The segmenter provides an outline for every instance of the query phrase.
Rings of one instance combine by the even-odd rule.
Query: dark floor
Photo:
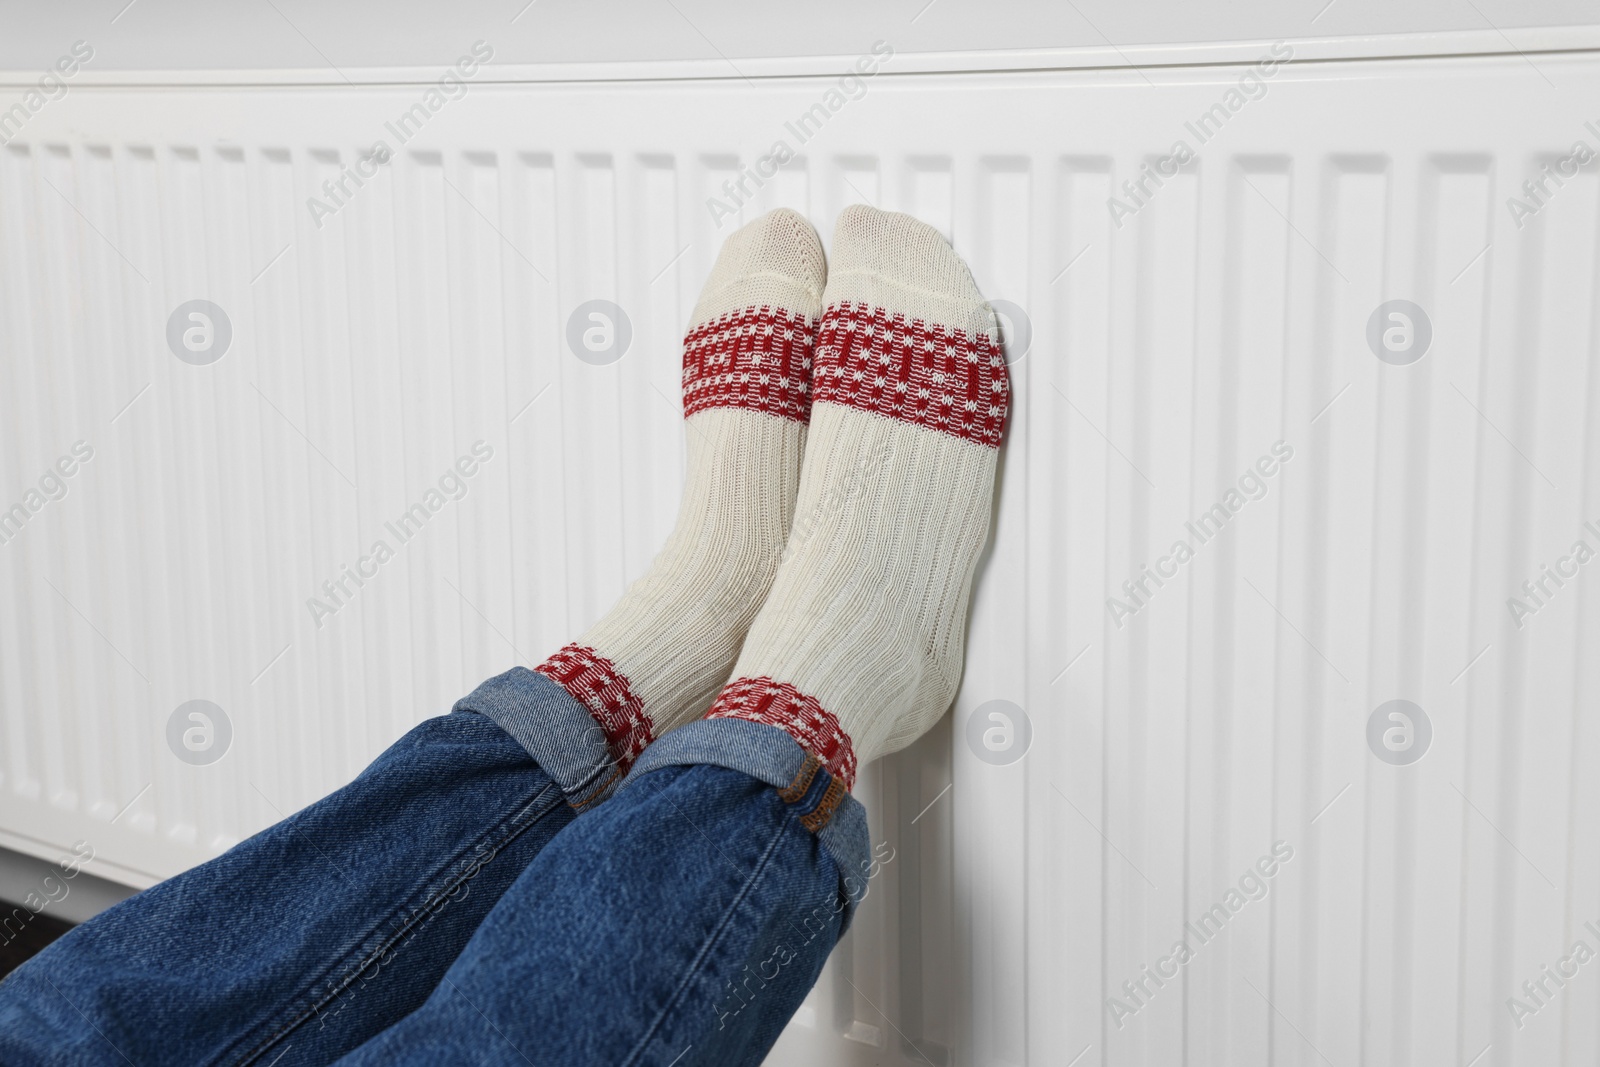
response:
[[[43,913],[34,914],[20,907],[12,911],[10,921],[0,925],[0,979],[4,977],[72,928],[73,924]],[[28,917],[18,933],[16,924],[23,916]],[[6,909],[10,905],[0,905]]]

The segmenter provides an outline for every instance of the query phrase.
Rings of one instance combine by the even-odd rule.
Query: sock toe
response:
[[[964,261],[937,230],[912,216],[857,204],[844,209],[835,225],[828,304],[849,302],[890,309],[912,319],[993,337],[994,316]]]
[[[750,307],[789,310],[813,319],[818,314],[828,272],[820,239],[808,221],[792,209],[778,208],[745,225],[729,237],[724,243],[691,318],[691,327]]]

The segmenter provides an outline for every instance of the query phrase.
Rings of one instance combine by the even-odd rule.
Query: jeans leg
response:
[[[204,864],[124,901],[67,934],[0,983],[0,1062],[12,1067],[40,1064],[270,1064],[281,1067],[329,1063],[422,1004],[493,905],[549,840],[576,816],[562,782],[586,782],[587,754],[550,750],[540,762],[528,754],[534,711],[579,730],[589,714],[551,683],[523,670],[494,679],[457,705],[456,713],[424,721],[386,751],[349,785]],[[496,724],[522,716],[520,739]],[[531,742],[552,749],[551,731]]]
[[[499,901],[424,1005],[338,1062],[341,1067],[375,1064],[638,1065],[758,1065],[809,990],[874,874],[861,807],[781,730],[740,719],[693,723],[651,745],[613,798],[557,835]]]

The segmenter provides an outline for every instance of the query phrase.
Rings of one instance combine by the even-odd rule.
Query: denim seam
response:
[[[779,845],[795,820],[793,813],[785,808],[782,813],[783,818],[750,875],[723,913],[715,928],[707,937],[693,960],[689,963],[672,995],[642,1036],[632,1052],[618,1067],[629,1067],[637,1062],[665,1020],[672,1012],[691,984],[695,975],[703,968],[706,958],[726,932],[738,910],[748,897],[753,887],[770,862]]]
[[[597,765],[585,774],[583,778],[573,786],[570,793],[563,792],[568,805],[580,811],[599,800],[606,799],[609,794],[606,791],[613,781],[621,779],[625,773],[619,774],[618,769],[613,760]]]
[[[599,776],[600,772],[606,769],[606,765],[599,766],[582,785],[575,788],[574,793],[567,797],[567,804],[576,811],[581,812],[609,797],[612,786],[626,776],[626,770],[619,765],[612,763],[610,776],[590,790],[589,788]]]
[[[425,890],[423,903],[410,911],[409,916],[400,926],[362,956],[358,964],[325,993],[312,995],[312,1004],[234,1061],[234,1067],[247,1067],[312,1018],[320,1016],[322,1008],[332,1003],[350,988],[374,960],[380,960],[395,945],[420,928],[436,911],[436,905],[447,899],[514,840],[533,827],[557,807],[555,803],[533,810],[553,789],[562,800],[561,790],[553,781],[547,781],[543,788],[507,818],[503,819],[472,843],[473,855],[484,841],[497,837],[490,860],[473,868],[470,861],[473,857],[464,849],[438,870],[447,872],[440,888]],[[339,968],[342,962],[337,960],[310,985],[313,989]],[[437,873],[428,880],[435,885],[441,882]],[[373,935],[370,931],[361,939],[361,943],[369,942]],[[371,930],[381,931],[383,923],[381,919]],[[344,960],[355,953],[345,953]],[[396,915],[392,910],[387,918]]]
[[[606,798],[628,772],[606,743],[594,749],[575,740],[603,730],[591,709],[550,676],[518,666],[488,680],[455,704],[453,711],[481,714],[516,740],[563,790],[571,807],[580,811]]]

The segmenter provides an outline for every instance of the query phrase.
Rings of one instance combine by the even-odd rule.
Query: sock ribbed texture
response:
[[[749,627],[776,574],[791,521],[810,409],[812,350],[826,272],[820,240],[803,216],[779,208],[728,237],[693,314],[684,347],[683,391],[688,437],[687,477],[677,525],[647,574],[592,628],[535,669],[560,684],[593,713],[622,772],[655,737],[702,714],[727,678]]]
[[[992,313],[964,263],[934,229],[908,216],[857,205],[844,210],[837,224],[817,348],[814,405],[793,529],[774,586],[751,628],[735,670],[707,717],[744,717],[782,727],[851,788],[858,764],[909,745],[943,716],[954,696],[962,669],[966,617],[973,575],[989,527],[997,454],[1009,405],[1009,386]]]

